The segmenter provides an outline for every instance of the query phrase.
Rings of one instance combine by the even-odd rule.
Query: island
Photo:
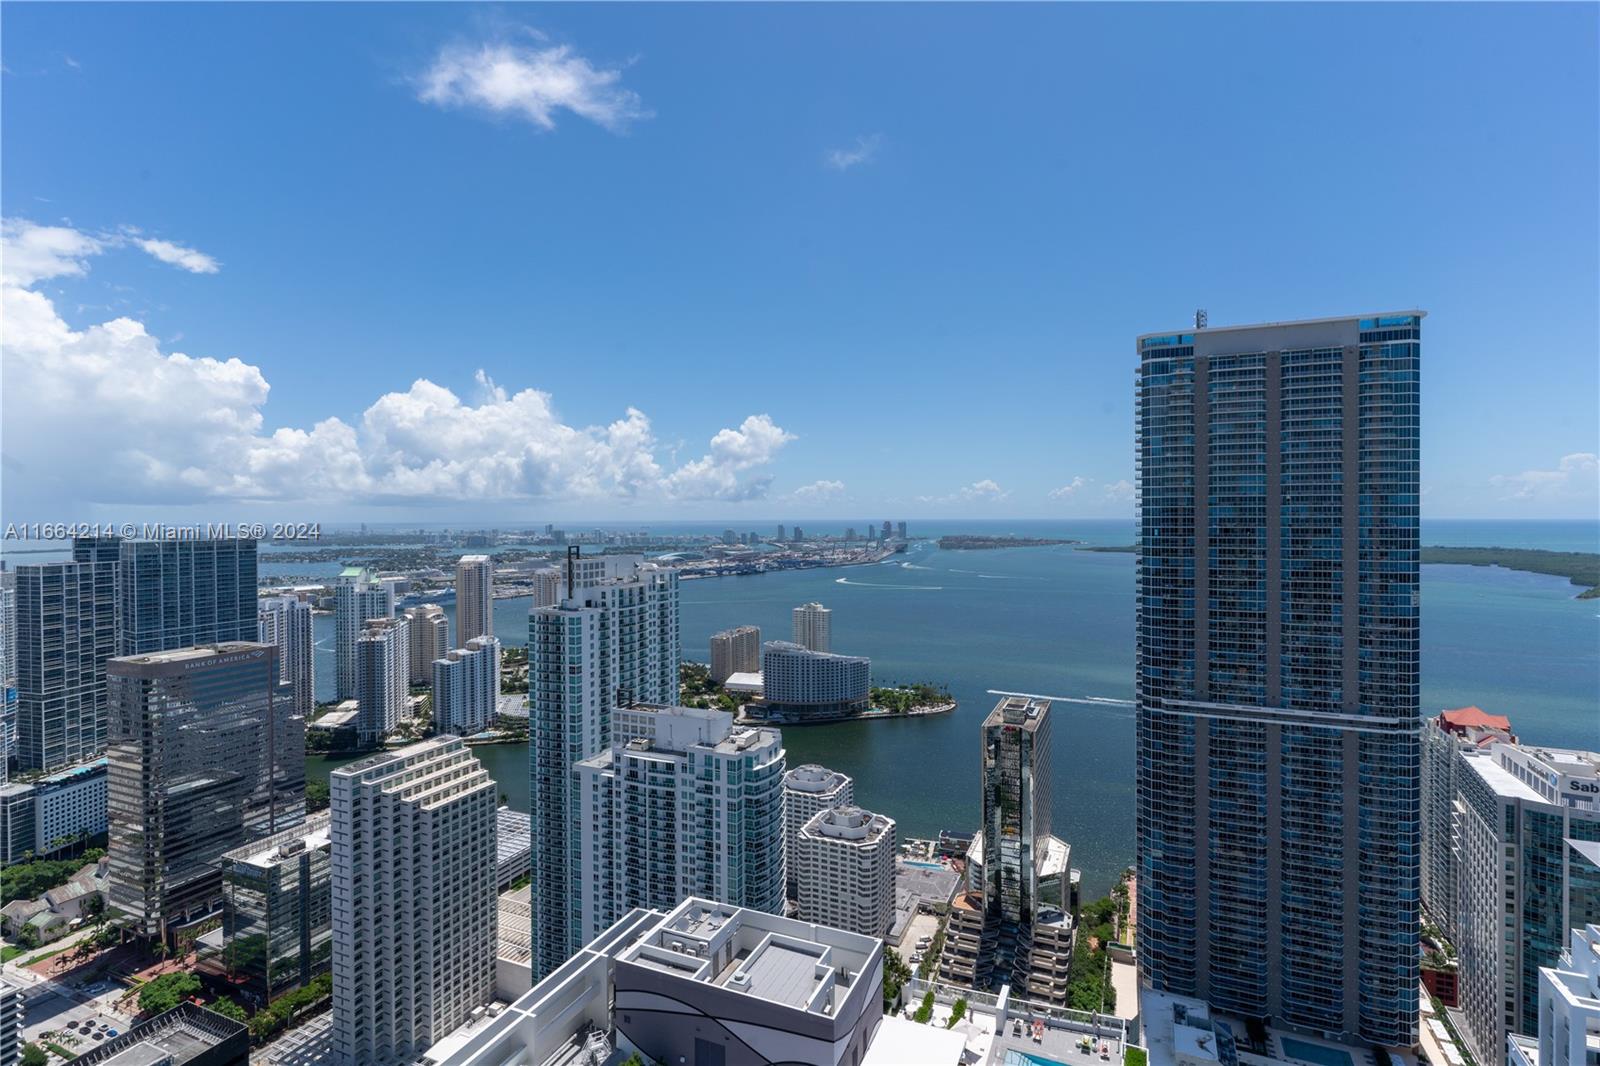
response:
[[[941,550],[982,550],[1006,548],[1066,545],[1081,544],[1078,540],[1027,537],[971,535],[951,535],[940,537],[937,542],[937,547]]]

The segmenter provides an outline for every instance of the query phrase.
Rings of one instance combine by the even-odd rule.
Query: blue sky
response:
[[[0,204],[7,223],[3,497],[9,521],[93,520],[152,515],[433,521],[868,516],[1116,516],[1131,513],[1133,336],[1182,324],[1201,306],[1217,324],[1425,307],[1424,510],[1432,516],[1591,517],[1597,512],[1600,126],[1595,5],[787,6],[5,5]]]

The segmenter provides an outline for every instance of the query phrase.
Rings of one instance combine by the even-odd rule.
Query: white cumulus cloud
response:
[[[1094,479],[1087,479],[1081,476],[1076,476],[1067,484],[1047,493],[1050,499],[1058,500],[1071,499],[1081,490],[1085,488]]]
[[[545,130],[554,130],[557,111],[565,110],[615,132],[625,129],[630,122],[650,117],[638,94],[622,86],[620,69],[598,67],[566,45],[531,46],[509,41],[490,41],[477,44],[453,44],[444,46],[417,82],[419,100],[445,107],[468,107],[524,119]]]
[[[824,158],[827,165],[837,170],[846,170],[869,161],[875,156],[882,142],[882,135],[875,133],[870,135],[858,136],[853,146],[846,148],[834,148],[826,152]]]
[[[213,274],[219,271],[220,265],[214,258],[200,251],[169,241],[150,238],[136,238],[135,243],[146,252],[161,262],[176,266],[192,273]]]
[[[5,361],[2,423],[8,498],[36,505],[278,500],[320,502],[692,499],[745,500],[765,495],[771,477],[760,472],[794,436],[761,413],[714,434],[704,455],[673,470],[661,466],[649,417],[633,407],[605,426],[572,426],[560,419],[550,394],[531,388],[510,392],[479,372],[471,401],[425,378],[378,397],[352,422],[332,417],[310,426],[266,430],[263,412],[271,388],[260,369],[237,358],[218,359],[165,351],[140,321],[124,317],[75,330],[33,284],[52,277],[81,275],[102,242],[73,230],[7,222],[0,251],[5,267],[0,293]]]
[[[1108,501],[1119,502],[1129,502],[1133,500],[1135,492],[1135,487],[1132,482],[1122,479],[1106,486],[1105,497]]]
[[[836,499],[844,493],[845,487],[843,481],[833,480],[819,480],[797,488],[789,493],[790,498],[797,501],[816,502]]]
[[[1593,500],[1600,494],[1600,457],[1593,453],[1573,453],[1561,457],[1554,469],[1540,470],[1527,470],[1517,474],[1491,477],[1491,484],[1504,493],[1503,498],[1513,500],[1546,501]]]
[[[1007,499],[1010,493],[991,479],[983,479],[961,488],[950,494],[943,496],[919,496],[917,501],[925,503],[993,502]]]

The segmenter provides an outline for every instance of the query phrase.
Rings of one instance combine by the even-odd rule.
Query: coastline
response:
[[[743,704],[735,714],[735,723],[747,725],[761,725],[783,728],[794,726],[828,725],[854,722],[929,717],[950,713],[957,709],[958,701],[951,700],[945,703],[911,708],[905,711],[872,710],[851,714],[806,717],[802,719],[770,719],[748,715]]]

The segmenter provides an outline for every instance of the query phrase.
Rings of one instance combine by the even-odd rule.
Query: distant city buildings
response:
[[[117,652],[117,561],[111,558],[19,566],[16,572],[15,668],[17,688],[15,759],[22,770],[49,771],[88,761],[104,751],[106,742],[105,662]]]
[[[459,738],[437,737],[334,769],[330,778],[333,1011],[332,1054],[339,1066],[407,1066],[492,999],[495,974],[496,916],[495,783]]]
[[[341,573],[335,586],[335,627],[336,699],[343,700],[357,698],[357,643],[369,619],[389,619],[394,613],[395,603],[393,587],[378,580],[371,570],[360,567],[347,567]]]
[[[787,771],[783,780],[785,821],[784,834],[787,862],[786,893],[790,900],[798,898],[797,863],[800,832],[818,813],[837,807],[854,805],[854,784],[851,776],[814,764],[806,764]]]
[[[840,806],[817,812],[801,829],[791,859],[797,867],[793,874],[799,918],[877,938],[886,935],[893,919],[896,845],[896,823],[886,816],[852,806]]]
[[[259,641],[275,645],[279,650],[280,680],[291,685],[292,700],[296,713],[309,720],[315,712],[315,647],[312,604],[293,596],[286,595],[260,600],[258,612]]]
[[[1420,311],[1251,326],[1185,329],[1137,338],[1137,448],[1139,544],[1137,618],[1137,954],[1142,985],[1151,992],[1204,1000],[1217,1012],[1384,1046],[1412,1047],[1417,1038],[1421,808],[1418,667]]]
[[[733,673],[761,671],[761,651],[760,628],[753,626],[741,626],[713,634],[710,640],[710,675],[713,682],[723,684]]]
[[[794,608],[792,612],[792,642],[814,652],[828,653],[831,649],[831,610],[816,602],[811,602]]]
[[[330,857],[331,853],[330,813],[324,812],[308,818],[303,824],[226,852],[221,856],[224,946],[222,960],[226,978],[241,984],[265,1002],[302,985],[330,968],[332,936]]]
[[[585,942],[575,904],[579,897],[581,827],[590,823],[592,812],[580,806],[574,766],[612,747],[612,708],[619,703],[676,704],[679,686],[678,574],[647,562],[640,556],[580,557],[572,547],[566,563],[569,582],[558,605],[532,609],[529,618],[530,802],[535,838],[531,904],[533,916],[533,976],[536,981],[562,964]]]
[[[407,620],[409,639],[409,684],[414,686],[431,684],[435,660],[443,658],[450,648],[448,620],[442,608],[436,604],[426,604],[406,609],[403,614]]]
[[[468,641],[479,636],[493,636],[493,585],[494,569],[492,557],[485,555],[465,555],[458,560],[456,571],[456,646],[465,647]]]
[[[576,764],[579,809],[590,813],[579,828],[577,916],[580,938],[591,940],[633,907],[671,907],[690,895],[781,914],[784,906],[783,782],[785,755],[780,734],[774,729],[735,727],[728,711],[637,704],[612,710],[613,745],[610,749]]]
[[[356,698],[358,702],[357,736],[359,744],[376,745],[405,718],[408,711],[410,674],[410,640],[408,619],[402,616],[374,618],[368,621],[355,643],[357,668]]]
[[[762,699],[758,705],[764,714],[776,720],[849,715],[867,709],[871,690],[870,660],[864,657],[839,655],[813,651],[794,643],[774,641],[764,644],[762,650]]]
[[[477,636],[468,641],[465,647],[451,650],[431,663],[433,714],[435,731],[467,736],[483,731],[494,721],[499,690],[501,647],[499,640],[491,636]]]
[[[1455,853],[1456,805],[1458,797],[1460,754],[1463,750],[1485,748],[1496,743],[1515,743],[1507,717],[1487,714],[1476,706],[1442,711],[1424,728],[1421,749],[1422,808],[1421,833],[1422,861],[1422,902],[1430,917],[1452,944],[1458,939],[1457,886],[1458,860]]]

